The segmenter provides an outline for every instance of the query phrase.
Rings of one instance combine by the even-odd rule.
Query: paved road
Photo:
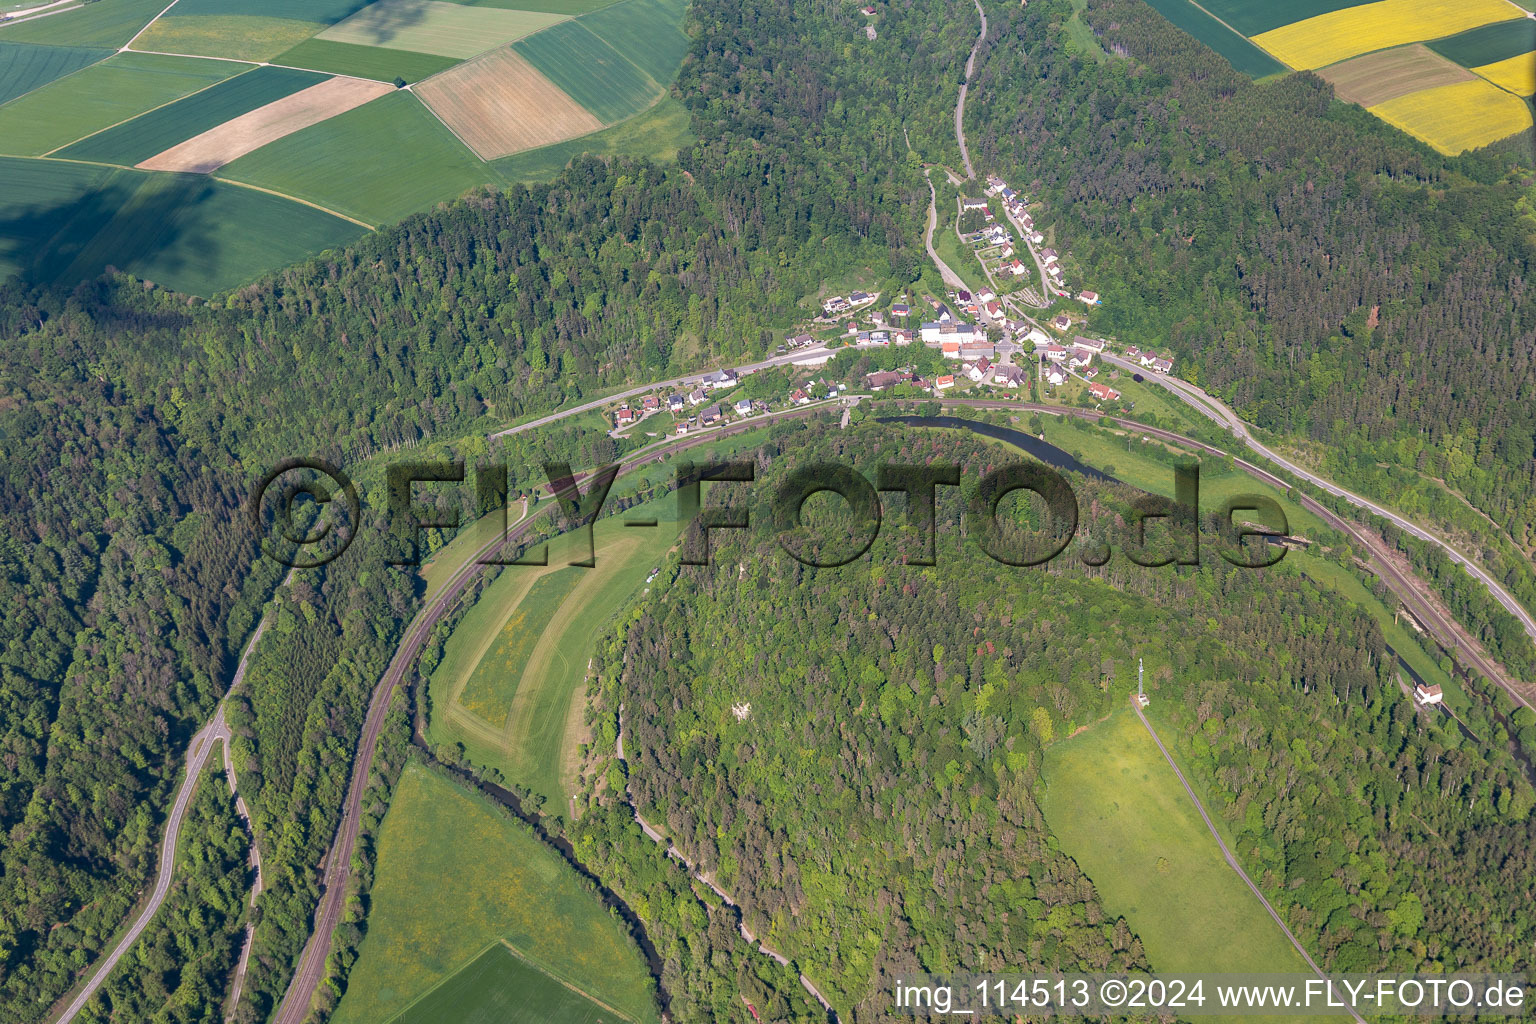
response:
[[[970,79],[972,75],[977,54],[987,34],[987,18],[979,0],[974,1],[981,20],[981,30],[965,65],[965,81],[961,86],[955,112],[955,127],[957,140],[962,157],[967,179],[974,179],[975,175],[965,139],[963,128],[963,112]]]
[[[925,244],[929,257],[939,270],[942,279],[946,286],[964,291],[972,291],[959,275],[941,259],[933,245],[933,238],[937,225],[936,190],[930,178],[928,184],[930,191],[930,204],[927,229],[925,237]]]
[[[1226,405],[1193,384],[1160,374],[1147,374],[1145,378],[1162,386],[1191,406],[1230,430],[1252,450],[1302,479],[1355,506],[1387,520],[1411,535],[1440,547],[1452,561],[1461,566],[1475,579],[1484,585],[1501,605],[1519,620],[1532,639],[1536,641],[1536,619],[1494,577],[1441,537],[1416,525],[1395,512],[1335,484],[1279,455],[1253,437],[1247,425]],[[1123,369],[1140,372],[1141,367],[1106,351],[1103,355],[1104,360]]]
[[[299,964],[275,1016],[275,1024],[301,1024],[307,1016],[316,990],[323,979],[332,936],[343,911],[352,854],[360,827],[362,800],[393,690],[405,680],[437,622],[483,567],[480,560],[527,533],[538,519],[559,503],[548,502],[508,529],[506,538],[496,537],[469,556],[413,620],[391,661],[374,690],[355,755],[353,772],[337,834],[324,863],[323,892],[311,935],[301,954]],[[807,406],[733,422],[724,427],[653,445],[624,457],[620,462],[620,476],[689,448],[760,427],[766,422],[808,416],[820,411],[819,406]]]
[[[1337,994],[1332,983],[1293,934],[1284,921],[1235,858],[1215,826],[1207,811],[1138,704],[1133,701],[1132,707],[1172,769],[1218,845],[1227,864],[1243,881],[1283,932],[1296,950],[1313,971],[1328,984],[1331,997],[1337,1000]],[[1365,1024],[1364,1019],[1350,1007],[1347,1011],[1357,1024]]]
[[[57,1024],[69,1024],[86,1004],[158,912],[173,882],[177,842],[186,812],[215,743],[228,740],[229,732],[224,715],[225,703],[221,700],[212,719],[192,737],[186,756],[185,775],[167,819],[155,884],[149,899],[132,925],[109,954],[99,962],[90,978],[57,1019]],[[251,654],[268,624],[264,615],[245,647],[225,699],[243,682]]]

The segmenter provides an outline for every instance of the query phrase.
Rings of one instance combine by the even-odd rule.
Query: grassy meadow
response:
[[[649,977],[623,926],[554,852],[491,806],[488,800],[413,762],[404,769],[381,829],[368,928],[344,996],[332,1020],[337,1024],[377,1024],[391,1020],[441,983],[453,979],[503,939],[540,973],[618,1009],[623,1015],[642,1024],[656,1021]],[[477,999],[520,999],[530,993],[501,989],[502,983],[528,983],[528,972],[506,971],[501,978],[471,975],[444,995],[459,1006],[459,991],[480,989]],[[405,1020],[427,1020],[420,1013]]]
[[[575,158],[587,154],[605,157],[622,154],[644,157],[658,163],[672,163],[676,161],[678,151],[694,142],[689,113],[679,100],[669,97],[655,104],[641,115],[599,132],[493,161],[492,165],[505,181],[512,182],[546,181],[554,177]]]
[[[677,534],[670,499],[599,522],[594,528],[595,568],[570,567],[567,563],[586,554],[570,535],[550,543],[548,567],[509,567],[490,585],[456,628],[429,683],[429,742],[460,742],[471,760],[496,768],[504,777],[544,796],[553,806],[563,808],[569,795],[583,730],[580,699],[595,636],[663,561]],[[661,523],[655,528],[636,529],[624,526],[622,519],[654,514]]]
[[[629,59],[586,27],[585,18],[567,22],[516,43],[514,48],[540,72],[580,105],[606,124],[610,125],[642,112],[662,95],[664,90]]]
[[[630,1020],[532,966],[499,941],[468,965],[397,1016],[390,1024],[438,1024],[446,1020],[458,1024],[604,1024],[616,1018]]]
[[[390,82],[398,78],[414,83],[453,66],[459,61],[455,58],[388,48],[357,45],[321,39],[309,39],[273,58],[275,64],[305,68],[332,74],[347,75]]]
[[[1247,972],[1306,971],[1305,964],[1253,894],[1225,862],[1216,843],[1149,734],[1128,706],[1113,712],[1109,718],[1047,748],[1044,767],[1046,785],[1042,807],[1051,830],[1094,883],[1108,912],[1122,915],[1141,938],[1155,972]]]
[[[27,156],[42,155],[151,110],[208,88],[248,68],[229,62],[133,53],[122,53],[56,81],[0,107],[0,146],[8,155]]]
[[[401,90],[273,142],[223,167],[221,176],[271,189],[318,204],[375,225],[393,222],[496,179],[489,167],[475,157],[412,93]]]
[[[157,20],[134,41],[135,49],[254,61],[268,61],[323,29],[323,24],[282,18],[254,15],[180,15],[176,7],[168,15]]]
[[[100,0],[77,8],[0,26],[0,41],[38,43],[60,46],[96,47],[116,49],[126,44],[166,6],[168,0]]]

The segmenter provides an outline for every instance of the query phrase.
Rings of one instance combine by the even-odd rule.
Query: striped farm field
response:
[[[210,130],[176,145],[138,164],[141,169],[193,173],[209,173],[263,146],[394,91],[394,86],[366,79],[335,77],[306,88],[227,121]]]
[[[174,103],[159,108],[67,147],[58,153],[62,157],[134,166],[179,143],[250,111],[318,83],[326,77],[311,72],[271,67],[259,67]]]
[[[1334,86],[1335,94],[1342,100],[1370,107],[1413,92],[1475,79],[1472,73],[1418,44],[1355,57],[1320,70],[1318,74]]]
[[[671,82],[690,44],[681,27],[682,6],[662,0],[622,0],[613,5],[581,18],[579,23],[625,56],[654,81],[663,85]]]
[[[0,158],[0,276],[19,276],[38,284],[70,286],[114,266],[170,288],[205,296],[246,283],[272,267],[286,265],[357,238],[359,226],[280,197],[206,179],[36,159]]]
[[[522,959],[506,943],[497,943],[392,1020],[389,1024],[438,1024],[447,1020],[459,1024],[602,1024],[630,1019],[593,999],[573,985],[565,984]]]
[[[173,7],[173,14],[158,19],[134,43],[134,49],[253,61],[268,61],[323,29],[324,24],[281,18],[250,15],[176,15]]]
[[[1411,93],[1371,107],[1370,111],[1383,120],[1424,141],[1442,153],[1453,155],[1503,139],[1533,126],[1531,109],[1523,100],[1482,79],[1475,80]]]
[[[551,979],[619,1011],[601,1018],[609,1023],[619,1018],[650,1024],[658,1019],[649,974],[621,921],[559,856],[524,827],[496,809],[488,800],[412,760],[402,771],[379,834],[368,924],[346,991],[332,1019],[337,1024],[388,1024],[430,993],[449,989],[445,1012],[437,1017],[407,1012],[406,1021],[471,1021],[460,1013],[473,999],[450,981],[494,948],[511,948],[538,973],[515,972],[516,981],[541,988]],[[503,1014],[488,1018],[497,1022],[530,1019]],[[470,975],[470,990],[488,982]],[[581,1017],[560,1017],[543,1019],[580,1021]]]
[[[124,52],[54,82],[0,107],[0,148],[12,155],[41,155],[149,110],[206,88],[247,69],[242,65],[229,62]]]
[[[178,0],[173,10],[176,15],[250,16],[255,15],[292,20],[333,24],[346,18],[363,6],[368,0]]]
[[[1470,68],[1492,64],[1514,57],[1531,55],[1536,49],[1536,20],[1520,17],[1487,25],[1427,43],[1430,48],[1460,65]]]
[[[166,6],[169,0],[100,0],[78,8],[0,25],[0,41],[27,42],[66,46],[99,47],[116,49],[126,44]]]
[[[1507,20],[1514,9],[1507,0],[1382,0],[1313,17],[1256,35],[1252,41],[1292,68],[1305,69],[1319,68],[1370,51],[1446,36],[1493,22]]]
[[[484,55],[423,82],[414,91],[481,159],[490,160],[587,134],[603,128],[603,123],[569,97],[511,48],[503,48]]]
[[[95,48],[35,45],[6,42],[0,36],[0,103],[5,103],[106,58],[112,51]],[[0,146],[6,142],[0,137]]]
[[[513,48],[540,72],[573,99],[605,124],[613,124],[640,113],[660,97],[664,90],[629,59],[585,27],[585,18],[561,24],[515,44]]]
[[[567,566],[537,577],[504,619],[499,630],[485,637],[490,643],[470,669],[453,699],[463,709],[495,727],[504,727],[518,683],[522,677],[531,653],[557,611],[579,580],[583,570]]]
[[[385,47],[458,58],[468,58],[523,37],[566,19],[567,15],[494,8],[474,7],[437,0],[377,0],[350,17],[321,33],[319,38],[358,45]]]
[[[1238,32],[1249,37],[1289,24],[1357,5],[1363,0],[1288,0],[1282,3],[1271,0],[1200,0],[1200,5],[1212,16],[1224,22]]]
[[[497,175],[469,151],[410,91],[400,90],[271,143],[221,168],[220,176],[279,191],[374,224],[394,222],[443,200],[453,199],[476,186],[497,181]]]
[[[1149,4],[1170,22],[1210,48],[1228,61],[1236,70],[1255,79],[1286,71],[1285,66],[1259,48],[1248,39],[1236,33],[1189,0],[1146,0]]]
[[[1531,54],[1524,54],[1495,63],[1478,67],[1473,70],[1501,87],[1521,96],[1530,96],[1536,92],[1536,57]]]
[[[309,39],[272,59],[273,63],[335,74],[349,75],[387,82],[402,79],[409,83],[415,83],[454,66],[459,61],[455,58],[380,47],[364,46],[321,39]]]
[[[543,12],[576,16],[607,7],[617,0],[450,0],[466,6]]]

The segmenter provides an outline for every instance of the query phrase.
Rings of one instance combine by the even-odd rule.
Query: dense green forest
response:
[[[1070,0],[989,7],[994,27],[981,51],[966,113],[968,142],[979,167],[1000,172],[1044,204],[1038,213],[1105,298],[1093,326],[1135,342],[1169,346],[1180,355],[1180,373],[1227,399],[1247,419],[1283,440],[1294,437],[1331,478],[1464,529],[1481,558],[1529,606],[1536,604],[1536,401],[1536,294],[1527,285],[1536,266],[1536,157],[1528,143],[1447,159],[1353,106],[1334,101],[1328,83],[1306,71],[1257,85],[1139,0],[1097,1],[1081,14],[1108,55],[1100,62],[1062,44]],[[1456,602],[1492,647],[1513,625],[1493,603],[1470,598]],[[1524,671],[1536,654],[1523,638],[1511,646],[1513,669]],[[1458,497],[1435,498],[1434,487],[1449,487],[1487,517],[1461,517]]]
[[[602,654],[600,719],[609,736],[622,701],[632,788],[642,812],[741,900],[749,926],[800,964],[853,1020],[883,1018],[888,981],[903,972],[1064,967],[1114,969],[1147,962],[1134,936],[1098,904],[1093,884],[1056,847],[1037,803],[1043,749],[1125,704],[1140,656],[1152,663],[1155,695],[1187,732],[1177,742],[1239,838],[1239,855],[1320,962],[1337,971],[1518,968],[1536,933],[1512,892],[1529,872],[1535,794],[1507,749],[1470,742],[1418,721],[1392,676],[1397,669],[1374,619],[1288,567],[1242,572],[1213,557],[1200,566],[1142,568],[1117,555],[1102,569],[1081,566],[1073,548],[1047,568],[1011,569],[982,554],[956,497],[940,504],[937,567],[905,565],[915,538],[896,498],[868,555],[840,568],[809,569],[785,555],[772,532],[772,489],[794,465],[823,458],[851,464],[963,462],[967,488],[986,470],[1018,458],[999,447],[949,435],[869,424],[844,432],[784,426],[756,456],[757,484],[710,500],[750,506],[756,528],[714,534],[715,565],[679,568],[667,587],[655,589]],[[1122,544],[1133,494],[1121,485],[1078,481],[1079,506],[1095,521],[1080,533]],[[838,533],[845,525],[839,498],[806,506],[811,524]],[[730,708],[751,702],[744,722]]]

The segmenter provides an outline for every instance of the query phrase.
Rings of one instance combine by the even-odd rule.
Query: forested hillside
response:
[[[914,537],[897,497],[869,554],[841,568],[807,569],[782,552],[771,528],[773,489],[791,468],[826,457],[871,473],[878,463],[964,462],[968,490],[985,470],[1018,458],[1002,448],[947,434],[869,424],[846,432],[783,427],[756,458],[757,482],[711,500],[751,506],[755,529],[712,534],[713,565],[683,568],[645,601],[601,658],[605,719],[623,702],[631,788],[642,812],[741,901],[750,927],[797,962],[853,1020],[883,1019],[890,979],[920,971],[1124,968],[1148,961],[1135,936],[1100,905],[1093,882],[1059,851],[1039,804],[1043,750],[1124,706],[1145,656],[1159,706],[1188,728],[1178,743],[1239,839],[1238,854],[1318,960],[1335,970],[1513,969],[1523,962],[1534,927],[1510,896],[1530,869],[1532,788],[1506,753],[1453,742],[1415,718],[1393,678],[1396,667],[1374,619],[1286,567],[1241,572],[1209,554],[1201,567],[1139,568],[1118,554],[1103,569],[1084,568],[1072,548],[1047,568],[1013,569],[984,556],[957,516],[958,497],[941,504],[937,567],[909,566]],[[1095,534],[1120,545],[1132,493],[1118,484],[1078,483],[1078,501]],[[846,524],[840,498],[807,505],[809,522],[837,533]]]
[[[1309,445],[1309,455],[1333,477],[1410,510],[1457,521],[1458,500],[1434,502],[1432,483],[1443,481],[1487,515],[1471,528],[1506,534],[1517,545],[1471,542],[1529,606],[1536,600],[1529,555],[1536,540],[1536,267],[1536,155],[1527,136],[1517,145],[1449,160],[1333,96],[1329,84],[1307,71],[1257,85],[1139,0],[1097,0],[1082,14],[1109,55],[1100,63],[1063,44],[1061,26],[1073,12],[1068,0],[996,5],[967,106],[967,137],[982,166],[993,168],[1045,200],[1043,217],[1105,298],[1093,324],[1136,342],[1170,346],[1181,357],[1180,372],[1228,399],[1246,420]],[[1472,620],[1496,650],[1504,613],[1479,607]],[[1529,647],[1510,650],[1516,671],[1525,670]],[[1444,576],[1447,587],[1465,581],[1458,571]]]

